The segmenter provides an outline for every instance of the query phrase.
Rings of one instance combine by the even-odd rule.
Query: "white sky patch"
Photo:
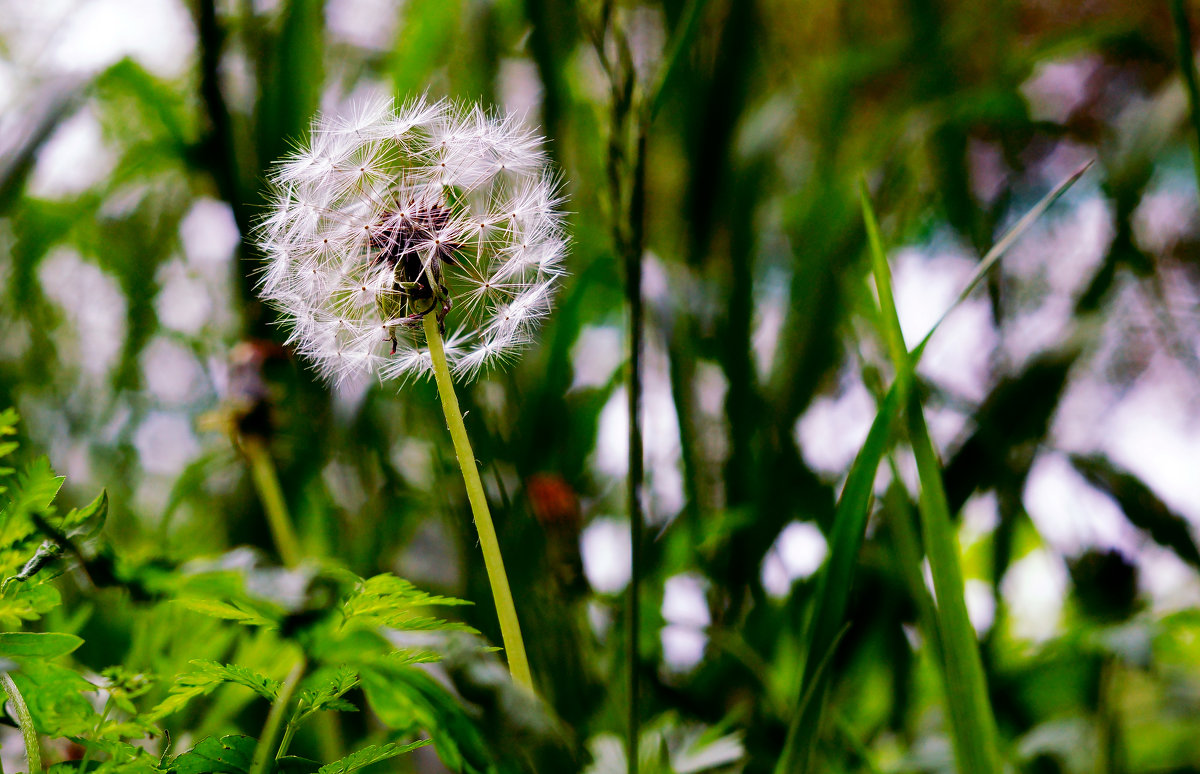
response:
[[[964,584],[964,597],[969,619],[978,636],[984,635],[991,627],[994,622],[995,612],[995,601],[992,591],[992,587],[987,583],[978,579],[967,579]]]
[[[790,592],[792,583],[796,580],[810,577],[821,567],[828,553],[827,541],[817,526],[810,522],[793,521],[783,529],[764,559],[761,574],[762,583],[768,594],[776,598],[785,598]]]
[[[159,321],[165,328],[189,335],[197,335],[213,315],[213,300],[207,285],[202,279],[194,275],[181,260],[173,260],[162,267],[159,272],[160,291],[155,299],[155,308]]]
[[[998,335],[992,323],[990,305],[984,296],[976,294],[952,312],[929,343],[919,366],[919,372],[959,397],[979,402],[986,396],[991,370],[991,354],[998,343]],[[976,270],[978,263],[960,252],[945,250],[928,253],[912,247],[898,252],[893,259],[896,304],[906,345],[911,348],[917,345],[958,296]]]
[[[111,172],[116,162],[116,154],[104,141],[100,122],[90,106],[85,106],[61,124],[38,152],[37,160],[29,181],[28,190],[31,196],[46,199],[59,199],[78,195],[104,180]]]
[[[398,10],[402,5],[389,0],[330,0],[325,7],[325,18],[328,31],[332,37],[364,49],[380,51],[389,48],[395,37],[398,20]]]
[[[1107,414],[1101,426],[1101,448],[1113,461],[1141,478],[1174,510],[1188,519],[1194,527],[1200,527],[1200,416],[1196,410],[1197,403],[1195,382],[1178,364],[1159,355],[1118,403]]]
[[[1043,62],[1036,66],[1031,76],[1020,88],[1030,108],[1031,117],[1035,120],[1063,123],[1082,102],[1087,95],[1088,81],[1099,65],[1099,58],[1089,55],[1072,59]]]
[[[573,367],[573,379],[570,389],[598,388],[607,384],[624,359],[620,327],[606,325],[586,325],[581,330],[571,350],[571,356]]]
[[[133,442],[139,456],[141,467],[149,473],[176,475],[199,454],[200,448],[188,418],[180,413],[153,412],[147,416],[134,433]]]
[[[1089,548],[1118,550],[1126,556],[1135,556],[1140,541],[1138,533],[1127,521],[1117,505],[1110,497],[1091,486],[1073,467],[1066,455],[1055,452],[1038,454],[1027,478],[1023,502],[1039,533],[1054,549],[1067,556],[1078,556]]]
[[[152,395],[162,403],[179,405],[196,399],[200,391],[204,374],[200,364],[192,353],[179,344],[163,336],[156,336],[141,353],[141,363],[144,383]]]
[[[106,67],[128,55],[149,71],[164,78],[177,78],[185,74],[194,54],[196,43],[194,25],[187,10],[179,0],[88,0],[75,3],[73,11],[60,17],[53,10],[47,13],[48,21],[60,24],[53,43],[52,63],[55,68],[65,71],[94,71]]]
[[[665,582],[661,613],[664,620],[671,624],[701,628],[708,626],[712,622],[706,596],[707,581],[702,577],[693,573],[684,573],[669,577]]]
[[[241,239],[232,210],[227,203],[207,198],[200,198],[195,201],[181,222],[179,228],[185,254],[189,262],[200,268],[229,263]]]
[[[660,524],[673,518],[683,506],[684,501],[679,428],[667,370],[666,354],[649,340],[644,350],[642,428],[646,471],[649,478],[650,505],[647,514],[648,523]],[[614,478],[624,478],[628,470],[628,402],[626,389],[622,387],[615,390],[600,414],[596,448],[592,456],[592,463],[599,472]]]
[[[1194,180],[1189,182],[1172,176],[1141,199],[1133,215],[1132,224],[1135,241],[1142,249],[1157,255],[1166,253],[1179,241],[1195,231],[1198,213]]]
[[[815,471],[831,476],[839,476],[846,471],[865,439],[876,414],[875,400],[862,382],[857,372],[851,369],[845,369],[835,394],[816,397],[794,426],[794,438],[806,463]]]
[[[1039,352],[1060,344],[1068,327],[1073,324],[1075,298],[1079,295],[1103,258],[1114,235],[1112,216],[1104,199],[1097,195],[1088,198],[1061,214],[1047,215],[1034,224],[1013,246],[1002,261],[1002,270],[1018,282],[1020,290],[1007,296],[1006,301],[1011,307],[1002,338],[1003,355],[1015,369]]]
[[[1061,558],[1045,548],[1038,548],[1019,559],[1010,566],[1000,587],[1009,613],[1008,619],[1014,637],[1038,643],[1043,642],[1057,635],[1061,628],[1061,616],[1068,583],[1068,571]]]
[[[762,380],[768,376],[775,356],[787,311],[787,305],[790,295],[789,278],[784,271],[772,268],[762,282],[756,284],[751,343],[758,376]]]
[[[60,247],[53,250],[42,262],[38,270],[38,276],[46,296],[62,307],[71,327],[59,332],[60,359],[79,364],[85,373],[97,377],[107,374],[119,358],[126,334],[127,316],[126,300],[117,282],[97,266],[85,260],[71,248]]]
[[[1147,596],[1154,611],[1160,613],[1200,607],[1200,576],[1172,551],[1147,541],[1140,553],[1138,560],[1140,590]]]
[[[976,493],[967,500],[961,511],[960,541],[964,549],[993,531],[999,520],[998,501],[996,495],[992,490],[984,493]]]
[[[709,637],[701,630],[694,627],[670,624],[662,628],[661,637],[664,664],[670,672],[682,673],[689,671],[699,664],[702,659]]]
[[[602,517],[593,520],[585,527],[580,536],[580,551],[585,574],[592,588],[601,593],[615,594],[625,588],[631,578],[631,546],[628,520],[623,519]]]
[[[527,58],[508,57],[501,60],[497,77],[497,90],[501,103],[506,111],[523,117],[526,123],[536,122],[540,114],[544,90],[534,62]]]

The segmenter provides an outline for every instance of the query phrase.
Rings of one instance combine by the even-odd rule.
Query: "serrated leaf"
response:
[[[61,521],[59,528],[67,537],[85,539],[92,537],[102,529],[107,518],[109,503],[106,489],[102,489],[101,493],[89,504],[81,509],[72,509]]]
[[[20,473],[8,496],[8,502],[0,514],[0,522],[3,526],[2,532],[6,541],[2,548],[13,546],[34,532],[34,525],[26,516],[30,513],[40,513],[48,511],[65,478],[54,475],[47,458],[43,456],[38,458]]]
[[[218,618],[234,621],[248,625],[275,628],[278,624],[258,611],[237,603],[229,603],[217,600],[185,598],[178,601],[190,610]]]
[[[428,614],[420,608],[435,606],[453,606],[471,604],[463,600],[435,595],[422,591],[408,581],[390,574],[382,574],[363,581],[356,590],[343,604],[343,612],[346,623],[354,622],[370,625],[417,631],[450,630],[474,632],[472,628],[460,622],[451,622]]]
[[[356,707],[341,699],[344,694],[359,684],[359,676],[357,671],[347,666],[341,666],[331,670],[325,670],[313,676],[310,682],[319,686],[318,688],[303,690],[300,695],[298,710],[300,717],[306,717],[314,712],[324,710],[357,711]]]
[[[378,762],[392,758],[430,744],[432,740],[427,739],[405,744],[391,743],[381,745],[371,745],[344,758],[321,767],[317,774],[348,774]]]
[[[70,653],[83,644],[83,639],[71,634],[52,632],[0,632],[0,658],[9,658],[18,660],[28,658],[50,659]]]
[[[248,774],[257,740],[243,735],[229,735],[219,738],[209,737],[196,744],[191,750],[175,758],[167,769],[170,774]]]
[[[45,613],[61,604],[61,597],[57,589],[51,584],[44,582],[25,583],[17,582],[6,586],[0,594],[0,626],[15,628],[20,626],[23,621],[37,620]]]
[[[266,677],[246,667],[238,665],[227,665],[209,661],[193,660],[191,663],[197,667],[194,671],[179,675],[170,690],[170,695],[151,711],[150,717],[157,719],[179,710],[193,699],[210,693],[223,684],[232,683],[249,688],[268,701],[273,701],[277,698],[280,686],[279,682]]]

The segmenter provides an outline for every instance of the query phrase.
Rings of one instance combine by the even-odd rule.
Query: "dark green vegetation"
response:
[[[148,772],[625,771],[629,719],[638,720],[640,772],[1188,772],[1200,770],[1200,556],[1189,520],[1199,511],[1170,482],[1196,475],[1196,404],[1197,384],[1197,92],[1186,3],[672,1],[646,4],[410,0],[392,28],[385,8],[345,22],[344,3],[193,3],[182,72],[165,74],[131,57],[74,80],[43,72],[18,87],[0,173],[0,410],[0,449],[0,619],[0,658],[12,727],[2,735],[5,770]],[[431,383],[330,389],[281,349],[272,314],[256,300],[254,248],[221,235],[252,232],[267,167],[304,134],[313,111],[371,90],[529,107],[571,194],[572,273],[539,339],[512,368],[458,389],[498,530],[540,700],[514,690],[496,653],[500,634],[454,454]],[[638,608],[581,560],[613,517],[626,533],[631,501],[646,507],[632,522]],[[1153,394],[1179,432],[1128,454],[1103,428],[1149,385],[1170,384]],[[82,121],[102,134],[80,161],[47,183],[54,146]],[[828,548],[819,573],[789,565],[785,537],[815,526]],[[646,447],[644,498],[625,487],[624,439]],[[944,342],[972,325],[989,333],[957,348]],[[627,428],[624,407],[641,401],[644,423]],[[0,25],[16,61],[20,27]],[[1047,511],[1046,480],[1068,493]]]

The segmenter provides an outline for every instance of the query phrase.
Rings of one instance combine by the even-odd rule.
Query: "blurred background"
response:
[[[803,658],[803,632],[838,490],[874,416],[884,350],[866,320],[873,300],[857,188],[866,179],[888,243],[904,334],[912,347],[953,300],[990,244],[1083,162],[1097,163],[1012,249],[987,284],[946,320],[918,372],[963,550],[967,598],[1005,748],[1026,771],[1094,772],[1099,747],[1114,771],[1200,771],[1200,271],[1196,146],[1168,1],[912,0],[860,4],[815,0],[710,0],[665,94],[647,141],[645,418],[648,528],[642,670],[646,721],[673,732],[712,726],[728,736],[726,768],[768,772],[783,740]],[[251,401],[308,555],[331,557],[362,575],[390,570],[427,589],[476,601],[462,615],[495,643],[500,634],[433,385],[384,383],[331,389],[282,348],[274,314],[256,301],[253,223],[263,211],[265,170],[304,138],[311,115],[377,95],[469,98],[517,112],[545,133],[571,198],[571,274],[538,343],[513,366],[459,392],[494,508],[537,680],[558,713],[595,752],[624,728],[620,638],[631,554],[626,503],[625,305],[606,166],[612,91],[592,43],[598,6],[537,0],[42,0],[3,0],[0,18],[0,402],[20,410],[25,447],[43,451],[67,481],[63,499],[77,506],[108,487],[110,538],[124,557],[173,563],[226,554],[230,561],[273,563],[276,554],[247,466],[227,430]],[[851,600],[851,626],[834,661],[827,757],[834,770],[943,771],[952,761],[939,690],[886,536],[870,527]],[[686,9],[683,0],[617,4],[637,73],[652,72]],[[98,668],[123,659],[126,598],[99,596],[79,656]]]

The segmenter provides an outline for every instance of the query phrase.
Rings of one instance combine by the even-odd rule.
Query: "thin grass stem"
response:
[[[517,616],[499,545],[476,462],[469,440],[447,362],[442,338],[435,314],[427,314],[424,319],[424,330],[428,345],[439,395],[470,503],[499,620],[504,647],[514,683],[534,694],[534,686]]]
[[[1184,0],[1171,0],[1170,7],[1176,33],[1177,55],[1180,70],[1188,97],[1189,107],[1189,115],[1193,136],[1190,144],[1198,188],[1200,188],[1200,86],[1191,45],[1191,26],[1186,10]]]
[[[297,566],[303,558],[301,546],[289,515],[274,463],[264,441],[256,436],[247,436],[242,439],[241,447],[247,458],[254,483],[264,509],[275,546],[284,564],[289,567]]]
[[[271,764],[279,755],[276,744],[289,705],[307,668],[307,659],[302,655],[286,678],[269,712],[261,735],[255,749],[249,774],[267,774],[272,768]]]

